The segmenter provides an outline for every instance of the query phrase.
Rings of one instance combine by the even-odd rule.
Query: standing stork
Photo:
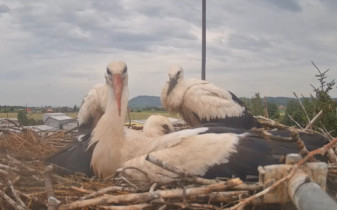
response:
[[[100,155],[97,153],[108,154],[120,154],[117,159],[123,161],[157,150],[167,147],[180,141],[185,138],[196,134],[205,131],[205,128],[190,130],[186,130],[169,134],[167,134],[173,131],[173,127],[166,117],[157,115],[151,116],[147,119],[142,132],[124,128],[124,121],[127,109],[128,93],[128,80],[127,67],[125,63],[121,61],[109,63],[105,75],[107,88],[102,89],[91,89],[85,98],[79,113],[82,113],[80,119],[82,119],[79,130],[80,134],[73,142],[55,154],[49,157],[46,161],[57,166],[57,172],[63,174],[71,174],[75,172],[82,172],[89,176],[94,175],[94,172],[90,166],[92,162],[95,164],[95,157]],[[107,101],[104,102],[98,98],[96,92],[98,90],[103,91]],[[99,123],[93,123],[93,116],[96,116]],[[86,112],[88,107],[92,107],[91,112]],[[94,114],[97,110],[101,111],[98,116]],[[107,148],[103,148],[106,144]],[[102,150],[101,145],[104,145]],[[94,157],[92,157],[95,150]]]
[[[250,129],[257,126],[257,122],[253,116],[248,112],[243,102],[240,100],[232,92],[222,89],[211,83],[203,80],[194,79],[184,80],[183,69],[181,66],[172,66],[169,71],[169,81],[164,86],[161,93],[161,100],[163,107],[172,113],[179,113],[186,122],[188,124],[193,127],[209,123],[230,127],[237,128]]]

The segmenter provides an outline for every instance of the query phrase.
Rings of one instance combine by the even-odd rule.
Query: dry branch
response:
[[[310,119],[306,110],[302,103],[295,92],[293,92],[294,96],[296,97],[298,102],[303,110],[307,118],[308,122],[309,123],[310,123]]]
[[[9,204],[16,209],[20,210],[24,210],[27,209],[21,206],[21,205],[17,203],[8,196],[4,191],[0,190],[0,195],[3,199],[7,201],[8,203]]]
[[[92,192],[91,194],[81,197],[80,200],[83,200],[91,198],[102,195],[109,192],[119,192],[117,191],[126,192],[134,191],[130,188],[128,188],[116,186],[109,186],[111,187],[104,188],[96,192]]]
[[[161,198],[167,199],[172,198],[181,198],[184,196],[189,196],[208,193],[215,191],[225,190],[229,188],[242,183],[241,179],[235,178],[237,179],[232,179],[226,182],[210,185],[203,187],[189,188],[185,190],[180,189],[160,191],[155,191],[152,193],[148,192],[135,194],[119,195],[114,196],[108,195],[92,199],[81,201],[76,201],[72,203],[65,205],[61,205],[58,210],[63,210],[77,208],[81,208],[89,206],[93,206],[111,204],[131,203],[138,202],[147,202],[154,199]]]
[[[315,117],[311,120],[309,122],[305,128],[305,130],[313,129],[312,128],[312,126],[315,121],[322,115],[323,111],[322,109],[316,116],[313,116]]]
[[[15,190],[13,185],[11,181],[9,180],[8,179],[8,183],[11,190],[12,194],[15,199],[19,204],[21,206],[24,208],[27,208],[25,204],[21,199],[17,193],[17,191]]]
[[[46,188],[48,199],[48,210],[57,210],[57,206],[61,203],[55,197],[55,195],[53,185],[51,179],[51,174],[53,170],[53,166],[51,165],[47,165],[49,166],[46,166],[44,173],[45,186]]]
[[[174,173],[178,175],[185,181],[192,183],[196,183],[206,185],[218,183],[218,181],[214,180],[206,179],[198,177],[196,177],[191,175],[186,171],[180,169],[171,165],[170,165],[163,161],[150,154],[146,156],[146,160],[164,169]]]

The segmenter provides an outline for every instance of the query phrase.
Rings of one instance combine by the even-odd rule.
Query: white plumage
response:
[[[124,121],[126,113],[128,97],[128,79],[127,68],[124,62],[119,61],[110,63],[107,68],[106,79],[108,88],[106,109],[89,138],[83,142],[78,142],[68,149],[62,151],[60,156],[50,159],[61,166],[67,165],[82,171],[90,170],[89,162],[96,175],[103,178],[114,174],[118,168],[132,166],[139,168],[147,173],[152,181],[164,183],[173,181],[174,175],[146,161],[146,155],[150,154],[171,165],[186,171],[191,174],[208,178],[237,176],[243,179],[248,175],[257,175],[257,167],[261,165],[278,164],[282,155],[299,151],[295,142],[287,142],[267,141],[262,137],[244,130],[222,127],[203,127],[164,134],[166,130],[151,134],[134,130],[124,129]],[[327,140],[319,135],[300,134],[301,138],[306,144],[308,149],[315,149],[322,146]],[[289,131],[275,131],[275,135],[289,136]],[[140,178],[136,173],[131,173],[130,176],[134,178]],[[84,144],[86,148],[89,139],[88,152],[82,148]],[[161,126],[158,122],[158,127],[159,131]],[[151,124],[151,118],[148,123]]]
[[[174,130],[174,128],[172,124],[168,119],[168,118],[161,115],[157,115],[156,113],[156,115],[152,115],[148,117],[143,126],[143,130],[144,134],[150,137],[156,137],[173,132]]]
[[[127,109],[128,95],[128,77],[126,64],[123,62],[113,62],[108,65],[106,77],[108,87],[107,102],[105,111],[92,133],[88,148],[89,150],[93,149],[91,161],[92,170],[100,177],[106,177],[113,174],[117,168],[121,167],[125,161],[140,156],[169,147],[176,144],[189,137],[206,131],[208,128],[202,128],[180,131],[160,136],[155,138],[150,136],[158,136],[164,132],[158,132],[155,134],[151,134],[151,131],[146,135],[147,128],[145,126],[145,133],[128,129],[124,130],[124,122]]]
[[[211,83],[203,80],[194,79],[184,80],[183,72],[183,68],[179,66],[173,66],[169,71],[169,81],[164,86],[161,93],[161,100],[163,107],[172,113],[179,113],[187,123],[192,126],[197,126],[203,123],[214,122],[222,122],[226,127],[250,128],[256,125],[255,119],[248,113],[244,105],[234,94]]]
[[[83,99],[82,102],[80,109],[77,116],[78,120],[80,126],[86,123],[92,122],[92,125],[90,125],[94,128],[101,117],[104,114],[106,105],[108,88],[107,84],[98,84],[94,86],[94,87],[90,89]]]

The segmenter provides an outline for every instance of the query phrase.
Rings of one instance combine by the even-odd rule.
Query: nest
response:
[[[224,180],[220,179],[208,180],[191,176],[185,173],[177,172],[180,177],[175,182],[168,185],[162,185],[155,183],[142,182],[138,180],[131,180],[124,176],[123,171],[120,171],[113,176],[106,179],[89,178],[81,173],[67,176],[60,176],[52,172],[54,167],[44,162],[45,158],[51,155],[70,142],[67,138],[69,133],[59,132],[47,137],[28,130],[23,130],[19,132],[3,131],[0,135],[0,209],[217,209],[231,207],[239,204],[264,188],[258,183],[243,183],[238,178]],[[337,191],[337,167],[332,164],[329,170],[328,179],[328,192],[335,198]],[[260,203],[256,198],[254,202],[250,202],[244,205],[253,205],[262,209],[271,207]]]

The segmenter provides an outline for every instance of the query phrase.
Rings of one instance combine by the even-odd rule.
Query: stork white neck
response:
[[[120,165],[121,149],[125,143],[124,124],[127,106],[128,96],[127,74],[120,72],[110,72],[108,68],[107,82],[109,86],[106,109],[104,114],[93,131],[91,140],[89,146],[90,147],[96,143],[92,156],[91,165],[96,174],[100,177],[105,177],[115,171]]]

